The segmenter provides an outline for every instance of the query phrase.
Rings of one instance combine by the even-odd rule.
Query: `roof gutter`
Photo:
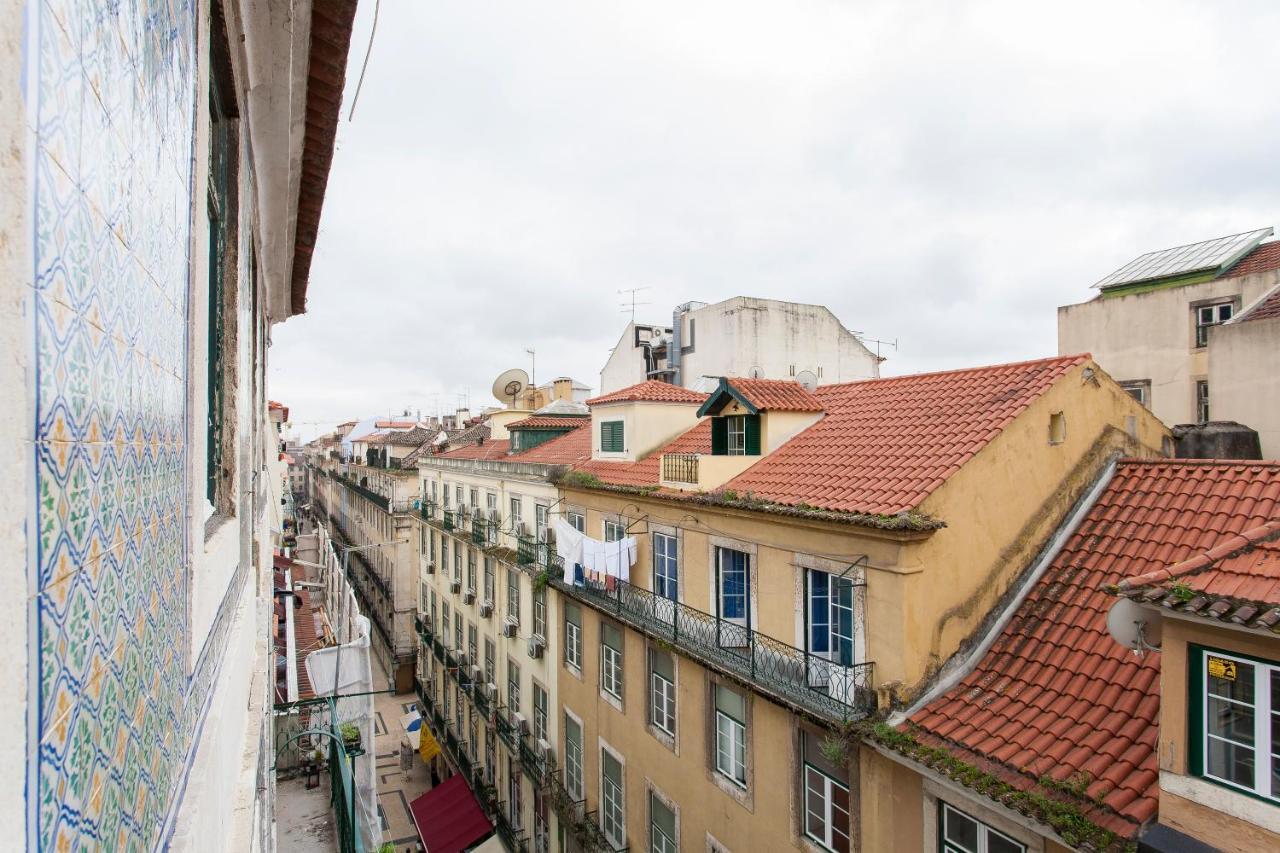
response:
[[[979,644],[957,662],[955,657],[944,666],[939,680],[906,709],[890,715],[887,720],[888,724],[896,727],[911,717],[939,696],[948,691],[973,670],[977,663],[986,655],[1036,583],[1040,580],[1066,543],[1070,539],[1110,482],[1115,472],[1116,462],[1114,457],[1107,465],[1088,493],[1080,500],[1064,524],[1060,526],[1039,558]]]

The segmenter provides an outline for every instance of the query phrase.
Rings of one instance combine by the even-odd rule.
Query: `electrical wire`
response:
[[[357,85],[353,98],[351,108],[349,112],[348,121],[352,120],[357,102],[361,91],[375,36],[380,6],[380,0],[375,0],[375,8],[373,21],[371,29],[370,37]]]

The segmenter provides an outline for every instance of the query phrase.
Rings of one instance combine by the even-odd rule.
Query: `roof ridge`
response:
[[[1210,568],[1219,562],[1260,544],[1280,537],[1280,518],[1276,518],[1238,534],[1233,534],[1219,544],[1171,566],[1153,570],[1137,576],[1120,580],[1115,586],[1117,591],[1129,590],[1195,574]]]
[[[1048,357],[1011,362],[908,374],[897,376],[852,380],[845,382],[819,385],[814,393],[859,384],[882,383],[921,378],[971,373],[1058,362],[1077,362],[1092,358],[1092,354],[1088,352]]]
[[[1151,466],[1156,465],[1172,466],[1205,467],[1217,466],[1224,467],[1263,467],[1280,469],[1280,460],[1256,460],[1197,458],[1137,457],[1122,457],[1117,460],[1118,464]]]

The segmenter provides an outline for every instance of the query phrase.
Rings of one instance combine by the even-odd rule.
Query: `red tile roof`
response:
[[[513,429],[573,429],[590,424],[590,416],[538,416],[534,415],[507,425],[508,430]]]
[[[487,440],[480,444],[467,444],[437,455],[442,458],[450,458],[480,460],[492,460],[506,458],[509,452],[510,442],[505,440]]]
[[[388,420],[384,421],[377,421],[374,425],[374,429],[409,429],[418,425],[415,421],[405,421]]]
[[[819,509],[891,515],[916,507],[1070,369],[1090,359],[1084,354],[1018,363],[822,386],[814,391],[827,415],[727,484],[727,488],[790,506],[803,503]]]
[[[591,474],[606,484],[630,486],[645,486],[659,484],[661,457],[664,453],[694,453],[711,454],[711,420],[704,418],[696,425],[667,444],[637,462],[590,460],[576,469]]]
[[[793,380],[754,379],[748,378],[730,378],[727,382],[756,408],[762,411],[770,411],[821,412],[825,408],[818,397]]]
[[[1109,638],[1105,616],[1115,600],[1105,588],[1132,574],[1161,569],[1188,559],[1238,533],[1280,518],[1280,463],[1185,460],[1122,460],[1106,488],[973,670],[958,683],[912,716],[909,726],[919,742],[945,750],[1023,790],[1033,789],[1042,776],[1073,783],[1088,780],[1081,806],[1092,821],[1129,839],[1156,815],[1158,792],[1159,653],[1138,658]]]
[[[1221,279],[1238,277],[1280,269],[1280,240],[1260,244],[1248,253],[1219,277]]]
[[[1114,591],[1129,598],[1170,610],[1239,626],[1280,632],[1280,517],[1240,533],[1227,535],[1214,547],[1168,567],[1162,566],[1143,574],[1121,580]]]
[[[1277,286],[1264,298],[1244,312],[1235,322],[1246,322],[1280,317],[1280,286]]]
[[[592,434],[590,429],[573,429],[568,432],[555,438],[542,443],[526,451],[510,456],[513,461],[543,464],[578,466],[590,460],[592,452]]]
[[[631,386],[587,400],[586,405],[591,406],[612,403],[638,401],[699,404],[706,400],[707,395],[678,386],[656,380],[648,380]]]

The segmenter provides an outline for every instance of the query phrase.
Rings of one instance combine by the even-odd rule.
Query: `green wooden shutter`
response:
[[[745,455],[753,456],[757,456],[761,454],[760,435],[760,415],[744,415],[745,429]]]
[[[713,417],[711,429],[712,449],[712,455],[727,455],[728,451],[727,447],[728,419],[725,417]]]
[[[600,448],[604,452],[624,452],[624,421],[601,422]]]

